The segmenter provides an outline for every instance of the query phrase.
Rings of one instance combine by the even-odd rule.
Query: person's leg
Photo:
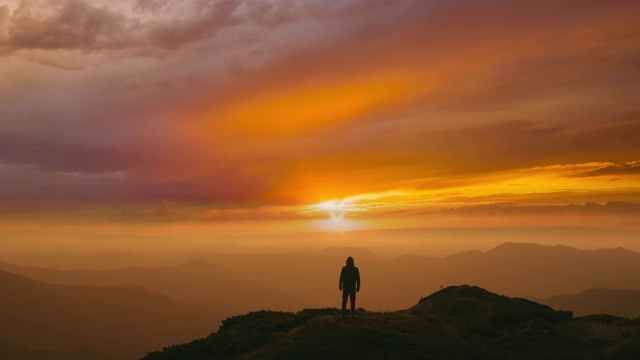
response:
[[[350,298],[351,312],[352,316],[355,316],[355,307],[356,297],[356,293],[355,289],[350,292]]]
[[[342,299],[342,316],[344,316],[346,312],[346,308],[347,298],[349,296],[349,292],[345,289],[343,290]]]

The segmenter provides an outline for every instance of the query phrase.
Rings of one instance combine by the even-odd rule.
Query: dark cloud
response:
[[[33,49],[56,50],[79,50],[86,53],[114,50],[126,51],[132,54],[147,54],[161,53],[184,45],[213,37],[221,29],[239,24],[239,19],[232,14],[243,3],[238,1],[201,1],[193,3],[194,9],[186,15],[162,20],[143,20],[117,12],[107,7],[99,7],[82,0],[45,1],[44,4],[23,0],[11,15],[4,17],[7,36],[0,44],[5,53]],[[166,2],[149,1],[138,3],[136,9],[161,10]]]
[[[53,137],[46,137],[42,134],[30,132],[17,132],[0,127],[0,163],[22,165],[27,165],[44,171],[73,172],[88,174],[99,174],[113,172],[129,168],[136,160],[128,150],[114,146],[85,143],[80,139],[73,141],[67,141]]]
[[[484,126],[424,134],[429,140],[425,150],[447,149],[448,153],[441,153],[442,158],[451,158],[451,169],[468,169],[472,171],[490,171],[560,164],[576,164],[594,161],[627,161],[640,151],[640,144],[634,141],[640,134],[640,122],[617,122],[603,117],[596,126],[581,129],[578,124],[570,126],[542,126],[533,121],[529,122],[522,121],[500,122]],[[447,146],[445,138],[456,142]],[[609,136],[616,133],[615,137]]]
[[[22,202],[27,201],[39,203],[40,208],[42,203],[57,203],[61,205],[72,202],[83,203],[90,203],[96,201],[117,201],[122,199],[122,189],[126,180],[116,174],[95,174],[91,175],[73,172],[51,171],[44,171],[27,165],[2,165],[0,173],[0,199],[4,202]]]
[[[221,1],[219,2],[210,2],[202,4],[198,10],[198,14],[186,20],[179,19],[172,21],[151,23],[146,32],[146,39],[151,44],[162,49],[169,50],[177,48],[189,43],[209,38],[214,35],[223,28],[233,26],[240,23],[240,19],[232,15],[241,2],[233,1]]]
[[[274,174],[250,170],[261,164],[251,159],[233,159],[206,157],[212,163],[203,170],[193,169],[202,165],[200,159],[194,160],[185,146],[169,141],[152,140],[141,143],[107,143],[87,142],[72,136],[67,140],[57,137],[46,136],[41,129],[19,132],[0,127],[0,198],[18,200],[22,199],[56,201],[155,201],[164,200],[197,201],[205,199],[242,203],[249,203],[261,199],[271,186]]]
[[[9,18],[10,12],[9,13],[9,8],[5,5],[1,6],[0,7],[0,45],[4,44],[6,40],[7,35],[6,32],[6,24]]]
[[[0,51],[6,55],[22,50],[79,50],[84,53],[118,51],[119,56],[148,55],[161,55],[189,44],[214,38],[220,31],[241,25],[274,27],[282,25],[303,17],[309,17],[314,8],[322,18],[338,16],[354,16],[393,2],[379,1],[369,3],[353,2],[274,1],[237,0],[203,0],[188,2],[165,0],[136,0],[132,5],[133,14],[121,12],[106,6],[97,6],[86,0],[47,0],[39,1],[21,0],[15,10],[10,14],[7,6],[0,7]],[[156,16],[161,14],[170,16]]]
[[[66,50],[67,49],[91,51],[97,49],[106,49],[126,46],[128,25],[127,20],[123,15],[116,13],[105,7],[94,7],[89,3],[79,0],[66,0],[58,2],[52,2],[43,7],[34,2],[28,1],[21,1],[9,19],[7,26],[8,37],[5,42],[5,47],[15,50],[26,49]]]

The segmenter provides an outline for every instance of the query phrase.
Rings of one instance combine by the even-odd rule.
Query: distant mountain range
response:
[[[447,281],[451,284],[463,282],[474,284],[506,294],[524,297],[530,296],[543,297],[575,293],[595,288],[640,289],[640,254],[622,248],[595,250],[580,250],[564,246],[543,246],[535,244],[505,243],[485,253],[471,252],[454,255],[446,258],[448,269],[441,277],[442,281]]]
[[[578,294],[568,295],[561,295],[543,299],[538,299],[532,298],[532,300],[548,305],[556,309],[571,310],[575,315],[580,316],[595,314],[608,314],[632,318],[636,318],[640,317],[640,290],[597,289],[591,289]]]
[[[324,306],[334,306],[338,295],[329,289],[335,288],[339,269],[350,254],[358,252],[361,256],[355,256],[356,264],[360,269],[363,283],[362,306],[375,310],[393,310],[410,306],[419,298],[450,285],[472,284],[510,296],[544,298],[558,295],[573,294],[592,289],[602,288],[619,289],[640,289],[640,254],[623,249],[581,250],[563,246],[545,246],[527,243],[504,243],[487,252],[475,251],[464,252],[443,258],[409,255],[388,259],[361,250],[347,249],[332,249],[327,252],[296,254],[243,254],[227,255],[211,253],[194,254],[186,258],[199,258],[270,287],[283,289]]]
[[[634,318],[640,315],[640,254],[623,249],[579,250],[564,246],[543,246],[534,244],[504,243],[487,252],[471,251],[442,258],[408,255],[386,259],[364,248],[330,248],[302,253],[238,254],[198,253],[171,260],[172,266],[139,267],[99,270],[62,270],[19,266],[0,261],[0,358],[17,359],[65,358],[130,359],[162,346],[192,339],[213,331],[223,318],[258,310],[298,311],[303,308],[324,308],[338,305],[341,297],[337,287],[339,271],[348,255],[354,255],[362,276],[362,290],[358,296],[358,305],[372,311],[385,311],[408,308],[422,297],[449,285],[472,284],[509,296],[528,298],[560,310],[571,310],[577,315],[604,313]]]
[[[87,349],[81,349],[68,351],[62,350],[34,349],[26,348],[5,339],[0,339],[0,359],[15,360],[89,360],[115,360],[119,358],[111,353]]]
[[[573,319],[570,312],[560,311],[526,300],[500,296],[472,286],[456,286],[447,288],[421,300],[418,304],[404,311],[381,313],[361,312],[358,318],[340,318],[338,309],[310,309],[295,313],[260,311],[227,319],[217,332],[201,339],[148,354],[143,360],[249,359],[498,359],[502,360],[515,359],[640,359],[640,319],[634,320],[604,316]]]
[[[70,285],[112,286],[117,285],[137,285],[166,295],[178,300],[192,303],[208,309],[217,322],[230,315],[267,307],[276,310],[292,310],[316,305],[313,301],[304,299],[273,287],[266,286],[241,274],[221,267],[200,259],[189,259],[179,266],[146,268],[142,267],[130,267],[108,270],[62,270],[17,266],[0,262],[0,269],[51,283]]]
[[[4,351],[24,349],[51,349],[72,351],[83,348],[93,349],[89,352],[110,354],[115,359],[134,359],[150,349],[206,334],[217,322],[191,306],[139,286],[124,285],[107,287],[54,285],[38,281],[22,276],[0,271],[0,339],[5,339],[0,346],[0,354]]]

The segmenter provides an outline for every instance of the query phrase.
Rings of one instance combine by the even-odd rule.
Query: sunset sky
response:
[[[168,0],[0,0],[0,229],[15,231],[55,228],[70,232],[147,231],[254,233],[412,227],[519,226],[595,226],[640,230],[640,3],[636,0],[376,0],[190,1]]]

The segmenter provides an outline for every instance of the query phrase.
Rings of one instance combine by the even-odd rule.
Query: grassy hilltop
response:
[[[373,313],[361,310],[358,318],[340,318],[338,309],[307,309],[297,313],[260,311],[227,319],[216,333],[190,343],[172,346],[147,355],[143,360],[268,359],[564,359],[640,359],[640,319],[629,319],[603,315],[573,318],[571,312],[554,310],[550,307],[526,300],[497,295],[477,287],[467,286],[456,286],[444,289],[423,299],[410,309],[395,312]]]

